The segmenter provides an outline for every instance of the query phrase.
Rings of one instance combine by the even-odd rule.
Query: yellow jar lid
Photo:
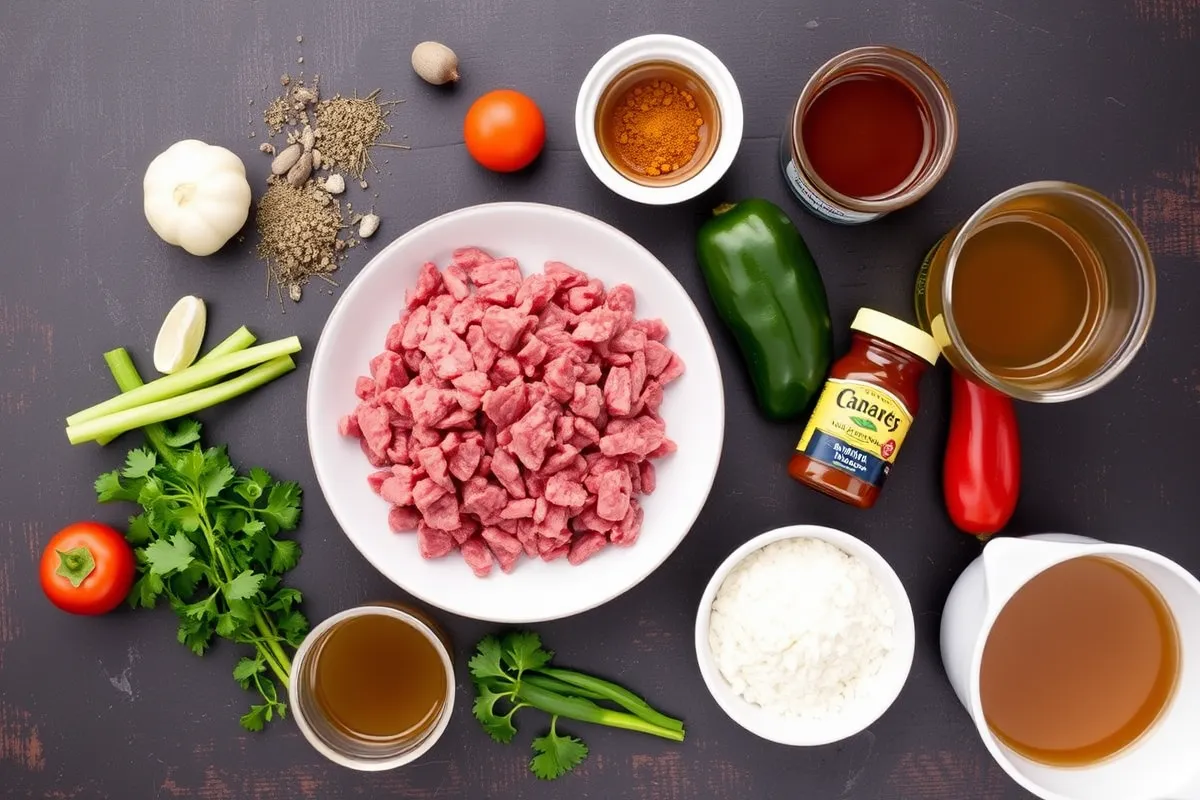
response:
[[[851,329],[885,340],[914,354],[932,364],[936,363],[941,351],[935,339],[924,331],[899,319],[869,308],[862,308],[857,313],[851,325]]]

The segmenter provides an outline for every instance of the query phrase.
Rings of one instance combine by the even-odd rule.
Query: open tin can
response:
[[[816,71],[803,88],[781,139],[780,164],[790,190],[814,215],[839,224],[862,224],[911,204],[927,194],[946,173],[957,142],[957,113],[947,85],[933,68],[913,54],[893,47],[869,46],[849,50],[829,60]]]

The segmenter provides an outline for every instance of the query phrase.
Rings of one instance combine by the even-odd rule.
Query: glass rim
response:
[[[1156,302],[1156,280],[1152,256],[1142,234],[1126,212],[1104,195],[1080,185],[1063,181],[1038,181],[1019,185],[994,196],[974,212],[953,235],[940,288],[944,327],[958,357],[964,361],[974,376],[992,388],[1018,400],[1046,403],[1064,402],[1091,394],[1114,380],[1132,361],[1147,337]],[[994,210],[1015,199],[1045,193],[1068,195],[1086,203],[1106,217],[1112,227],[1120,233],[1136,263],[1140,295],[1133,322],[1110,358],[1089,376],[1068,386],[1052,389],[1033,389],[1007,381],[994,375],[970,352],[954,320],[952,301],[953,280],[959,258],[967,242]]]
[[[792,157],[814,188],[828,200],[850,211],[883,214],[905,207],[925,196],[947,171],[957,145],[957,110],[949,87],[937,71],[917,55],[899,48],[879,45],[870,45],[851,49],[834,56],[819,67],[806,82],[793,109],[790,127]],[[912,67],[929,82],[931,89],[945,105],[945,143],[928,157],[928,171],[902,191],[880,200],[866,200],[845,195],[829,185],[814,169],[803,146],[802,127],[804,112],[827,82],[843,70],[872,57],[902,61]],[[903,76],[897,75],[907,84],[912,83]],[[940,109],[930,108],[935,115]]]

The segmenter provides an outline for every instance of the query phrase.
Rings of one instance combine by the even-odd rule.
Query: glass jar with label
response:
[[[814,73],[801,92],[781,138],[780,163],[788,187],[805,208],[822,219],[841,224],[862,224],[911,204],[929,192],[947,170],[957,141],[957,114],[948,86],[933,68],[914,54],[892,47],[871,46],[852,49],[831,59]]]
[[[789,464],[789,474],[800,482],[858,508],[869,508],[874,504],[911,425],[919,404],[919,382],[926,369],[937,362],[940,350],[933,337],[908,323],[866,307],[859,310],[851,326],[852,342],[849,352],[835,363]]]

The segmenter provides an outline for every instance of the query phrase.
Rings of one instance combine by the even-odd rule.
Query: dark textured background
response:
[[[1193,0],[851,0],[508,2],[503,0],[157,1],[7,0],[0,9],[0,243],[0,717],[0,796],[318,800],[359,797],[450,798],[915,798],[1005,800],[1026,797],[992,764],[945,680],[937,651],[938,614],[950,585],[980,545],[952,529],[942,512],[938,474],[947,413],[944,370],[927,379],[920,419],[878,507],[854,511],[791,483],[782,466],[801,424],[770,425],[757,414],[730,340],[716,325],[693,262],[692,235],[707,207],[727,198],[764,195],[788,207],[813,249],[828,287],[841,349],[852,313],[861,304],[908,315],[915,267],[930,243],[992,194],[1023,181],[1056,177],[1088,184],[1124,204],[1141,225],[1158,260],[1159,306],[1150,339],[1131,369],[1097,396],[1059,407],[1020,407],[1026,474],[1013,532],[1064,530],[1148,546],[1200,572],[1200,496],[1192,473],[1200,437],[1200,2]],[[140,180],[149,159],[177,139],[193,137],[229,147],[243,157],[260,192],[268,160],[257,152],[263,104],[301,55],[329,93],[374,90],[408,99],[390,119],[413,152],[379,151],[384,172],[369,177],[384,223],[373,243],[353,253],[339,277],[350,280],[372,252],[420,221],[465,205],[513,198],[559,204],[598,216],[633,235],[675,271],[712,327],[727,381],[728,443],[708,506],[678,552],[652,578],[600,610],[538,628],[567,662],[621,679],[688,721],[689,739],[681,747],[617,732],[585,730],[593,755],[574,777],[541,785],[525,770],[530,729],[509,749],[491,743],[471,719],[465,690],[448,734],[419,765],[385,774],[360,775],[323,762],[289,722],[250,736],[235,721],[250,699],[229,678],[236,649],[220,645],[200,661],[176,644],[170,612],[123,612],[92,621],[52,610],[37,586],[35,559],[54,530],[77,517],[121,523],[125,509],[95,506],[90,481],[118,463],[131,436],[108,448],[68,446],[60,420],[112,392],[101,351],[127,345],[145,368],[161,315],[184,293],[208,298],[213,340],[245,322],[265,339],[298,333],[310,352],[335,297],[312,291],[298,307],[266,303],[252,236],[202,260],[159,242],[142,217]],[[695,605],[710,572],[733,547],[762,530],[798,521],[834,525],[867,539],[895,566],[913,598],[919,643],[911,679],[895,706],[871,730],[839,745],[801,751],[761,742],[726,719],[704,690],[691,649]],[[865,42],[899,45],[927,57],[952,86],[962,122],[958,155],[946,179],[920,205],[865,227],[836,228],[806,216],[785,192],[776,162],[779,130],[806,76],[830,55]],[[721,186],[697,202],[666,209],[638,207],[609,193],[590,175],[575,146],[572,119],[578,84],[595,58],[626,37],[660,30],[697,38],[725,60],[743,91],[747,124],[741,154]],[[306,554],[292,577],[313,620],[367,599],[404,597],[374,573],[338,531],[317,490],[302,434],[307,360],[296,374],[204,417],[209,442],[230,442],[234,458],[300,481],[309,492],[299,538]],[[505,178],[477,169],[461,147],[461,118],[474,96],[503,84],[531,93],[548,118],[548,149],[532,170]],[[451,93],[420,84],[407,65],[411,46],[431,37],[457,49],[465,78]],[[463,655],[489,626],[440,614]]]

